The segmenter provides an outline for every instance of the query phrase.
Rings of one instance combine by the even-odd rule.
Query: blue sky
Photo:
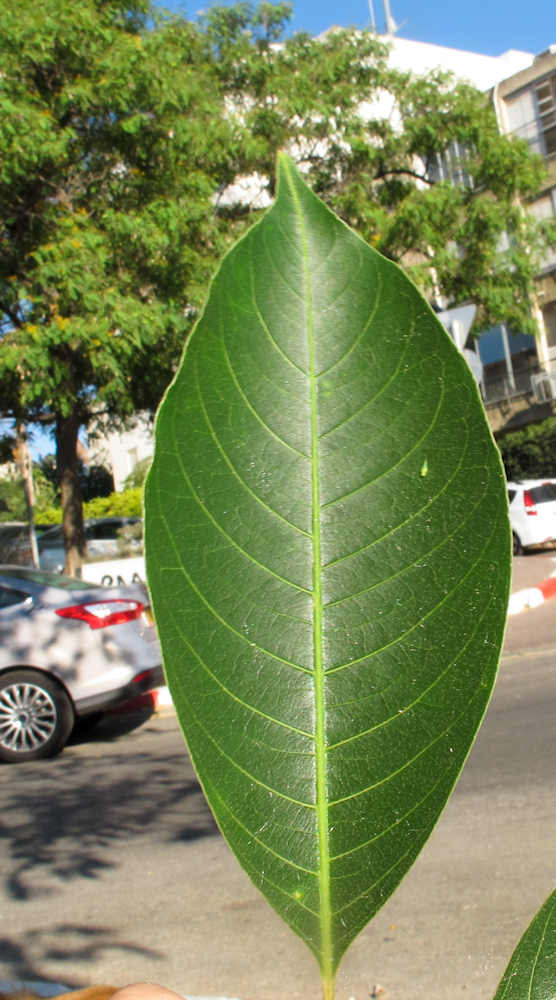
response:
[[[529,4],[520,0],[394,0],[390,0],[391,13],[396,23],[403,26],[399,32],[400,37],[491,55],[499,55],[511,48],[537,54],[556,42],[556,3],[552,0],[530,0]],[[295,0],[295,16],[292,28],[317,34],[333,25],[365,27],[370,23],[369,0]],[[184,4],[177,0],[168,0],[157,5],[176,11],[185,7],[186,16],[194,17],[197,10],[206,5],[200,0]],[[372,0],[378,31],[384,29],[384,15],[383,0]]]
[[[27,430],[30,435],[29,443],[31,455],[33,460],[38,460],[46,455],[55,453],[55,445],[52,435],[44,432],[42,428],[38,425],[28,425]],[[13,434],[13,429],[11,421],[3,420],[0,423],[0,436]]]

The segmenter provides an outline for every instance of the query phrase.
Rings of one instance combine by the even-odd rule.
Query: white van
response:
[[[508,483],[509,512],[513,536],[513,553],[520,556],[527,547],[556,540],[556,479],[530,479]]]

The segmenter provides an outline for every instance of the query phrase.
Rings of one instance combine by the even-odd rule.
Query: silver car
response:
[[[126,702],[134,696],[163,683],[160,649],[145,590],[142,586],[103,587],[58,574],[25,567],[0,565],[0,760],[11,762],[33,761],[54,755],[63,748],[77,720]]]

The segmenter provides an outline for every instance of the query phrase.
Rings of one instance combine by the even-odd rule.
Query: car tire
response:
[[[74,714],[71,700],[62,687],[49,675],[30,669],[16,669],[0,675],[0,760],[9,763],[19,763],[41,760],[55,755],[61,751],[69,738],[74,724]]]
[[[516,533],[512,531],[513,551],[513,555],[518,556],[523,555],[524,551],[521,541]]]

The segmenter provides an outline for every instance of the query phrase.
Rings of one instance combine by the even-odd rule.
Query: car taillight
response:
[[[54,612],[62,618],[75,619],[85,621],[93,630],[132,621],[140,617],[145,607],[140,601],[117,599],[108,601],[94,602],[58,609]]]
[[[524,490],[524,502],[526,514],[532,516],[537,514],[537,510],[536,505],[529,492],[530,491]]]
[[[134,684],[146,682],[152,680],[152,670],[148,669],[143,671],[135,676],[132,681]]]

